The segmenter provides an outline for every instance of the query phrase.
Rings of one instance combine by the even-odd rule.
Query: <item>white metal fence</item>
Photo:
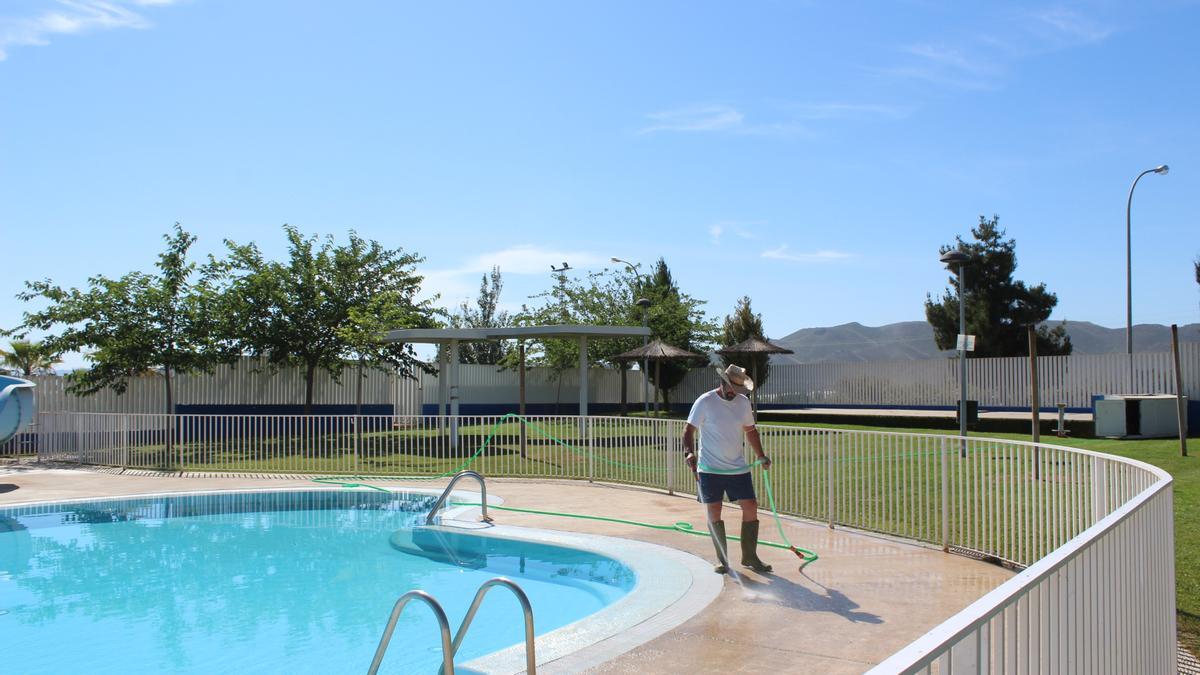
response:
[[[1140,462],[1065,447],[981,438],[816,429],[759,425],[765,451],[775,460],[770,476],[779,511],[840,526],[885,533],[1024,567],[1022,572],[878,667],[875,672],[1170,672],[1174,666],[1175,624],[1172,480],[1165,472]],[[468,466],[486,475],[576,479],[632,484],[689,493],[695,486],[680,454],[683,422],[677,420],[562,416],[519,418],[511,416],[242,416],[40,413],[35,445],[39,459],[169,470],[415,476],[447,475]],[[761,495],[767,474],[755,474]]]
[[[772,366],[767,383],[757,396],[760,403],[798,405],[952,406],[959,397],[957,360],[950,359],[928,360],[891,362],[821,363]],[[1072,408],[1091,408],[1094,394],[1175,393],[1173,360],[1170,352],[1133,354],[1132,360],[1127,354],[1086,354],[1038,358],[1039,400],[1046,407],[1062,403]],[[984,406],[1021,408],[1030,406],[1029,361],[1026,357],[968,359],[968,397]],[[1181,343],[1180,356],[1184,394],[1194,401],[1200,397],[1200,343]],[[672,400],[687,401],[716,386],[716,376],[712,369],[693,370],[672,393]]]
[[[221,365],[211,374],[200,373],[174,376],[172,382],[174,403],[181,406],[198,405],[249,406],[303,404],[305,389],[304,372],[296,368],[271,369],[263,363],[247,358],[236,366]],[[46,412],[138,413],[143,414],[166,413],[164,377],[157,372],[127,379],[127,390],[122,395],[106,389],[89,396],[80,396],[69,393],[67,379],[59,376],[33,376],[37,409]],[[367,406],[391,406],[396,414],[420,414],[421,380],[401,377],[390,371],[368,368],[363,371],[361,400]],[[318,371],[314,380],[313,401],[316,405],[353,406],[359,399],[357,369],[351,365],[336,382],[325,371]]]
[[[952,359],[881,363],[821,363],[773,366],[766,386],[759,392],[759,403],[784,405],[951,406],[959,399],[956,362]],[[1061,402],[1072,408],[1091,408],[1093,395],[1120,393],[1173,393],[1175,389],[1173,365],[1170,353],[1140,353],[1130,358],[1123,354],[1039,357],[1039,400],[1048,407]],[[237,367],[221,366],[211,375],[184,375],[174,378],[175,402],[180,405],[245,406],[299,405],[304,401],[304,374],[296,369],[270,370],[248,359]],[[107,390],[88,397],[71,396],[62,377],[35,377],[37,409],[48,412],[166,413],[163,378],[158,374],[129,379],[128,391],[121,396]],[[968,397],[987,407],[1025,407],[1029,405],[1029,366],[1027,358],[968,359]],[[385,370],[367,369],[363,378],[362,403],[372,407],[387,406],[396,415],[421,415],[423,405],[437,405],[439,392],[437,375],[422,374],[416,379],[403,378]],[[518,372],[485,365],[464,364],[459,367],[459,401],[465,405],[515,405],[518,398]],[[546,368],[530,368],[526,377],[526,401],[533,405],[578,404],[578,373],[571,369],[558,374]],[[596,368],[589,370],[589,401],[595,404],[618,404],[621,400],[621,378],[626,380],[625,401],[634,406],[642,404],[643,382],[641,372]],[[352,406],[358,398],[355,368],[348,368],[338,383],[320,370],[314,382],[314,404]],[[1182,343],[1181,360],[1184,394],[1200,401],[1200,343]],[[673,402],[688,402],[717,384],[713,368],[694,369],[670,394]]]

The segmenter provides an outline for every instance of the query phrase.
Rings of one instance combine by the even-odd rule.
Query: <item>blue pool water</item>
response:
[[[480,584],[500,574],[518,581],[531,599],[539,635],[592,614],[630,592],[635,573],[614,559],[574,549],[466,534],[441,535],[419,526],[432,503],[428,497],[388,492],[306,492],[191,495],[0,509],[0,639],[4,641],[3,671],[15,673],[117,673],[366,672],[393,604],[406,590],[424,589],[441,601],[455,631]],[[440,645],[433,615],[424,604],[410,603],[402,616],[382,668],[383,672],[434,672],[440,664]],[[455,661],[459,664],[523,641],[520,605],[505,588],[490,590]]]

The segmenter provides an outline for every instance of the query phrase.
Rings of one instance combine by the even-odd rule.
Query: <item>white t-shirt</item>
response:
[[[707,468],[722,472],[745,473],[750,471],[743,449],[743,436],[745,428],[754,426],[755,422],[750,401],[745,395],[738,394],[731,400],[722,399],[715,389],[700,396],[693,405],[686,422],[700,431],[698,462],[702,471]]]

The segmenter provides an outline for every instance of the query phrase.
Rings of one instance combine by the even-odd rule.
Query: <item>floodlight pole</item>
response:
[[[644,354],[642,362],[644,413],[647,417],[649,413],[648,386],[648,359]],[[621,263],[627,266],[637,277],[640,290],[644,289],[644,283],[637,265],[616,257],[611,257],[610,260],[615,263]],[[648,328],[648,314],[647,310],[651,303],[646,297],[637,299],[636,303],[642,310],[642,324],[643,328]],[[648,335],[643,335],[643,347],[645,348],[648,343]]]
[[[959,427],[960,435],[963,439],[961,449],[961,455],[965,457],[966,453],[967,419],[967,379],[966,356],[965,295],[965,263],[969,260],[969,256],[961,251],[954,250],[944,254],[939,258],[942,263],[956,266],[959,308],[959,331],[957,340],[959,367],[960,398],[959,403]]]
[[[1126,334],[1126,344],[1130,379],[1129,384],[1130,389],[1129,393],[1134,393],[1133,389],[1134,385],[1132,318],[1131,263],[1131,207],[1134,190],[1142,177],[1150,173],[1167,174],[1170,169],[1166,164],[1141,172],[1132,183],[1129,193],[1127,203],[1126,257],[1127,266],[1127,311]]]

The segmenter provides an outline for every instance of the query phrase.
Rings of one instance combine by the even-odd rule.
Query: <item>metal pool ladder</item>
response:
[[[481,490],[482,516],[481,520],[484,522],[493,522],[493,519],[488,516],[487,509],[487,495],[484,477],[475,471],[465,470],[457,473],[451,480],[438,499],[426,518],[426,524],[429,525],[433,524],[434,518],[439,509],[443,507],[456,483],[463,478],[470,477],[476,479],[479,483]]]
[[[524,617],[526,664],[526,670],[529,675],[536,675],[533,610],[527,596],[518,584],[506,577],[496,577],[485,582],[480,586],[469,609],[451,641],[448,622],[445,612],[438,601],[426,592],[418,590],[410,591],[401,596],[394,606],[367,675],[376,674],[384,657],[399,617],[405,606],[413,599],[422,600],[431,607],[438,621],[441,635],[443,658],[440,675],[452,675],[454,671],[454,658],[487,592],[495,586],[504,586],[514,593],[521,605]]]

